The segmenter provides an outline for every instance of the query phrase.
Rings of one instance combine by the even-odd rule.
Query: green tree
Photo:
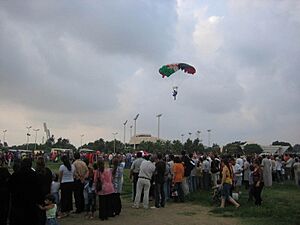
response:
[[[184,150],[188,153],[192,153],[194,149],[193,141],[192,140],[188,138],[186,142],[185,142],[183,146],[184,146]]]
[[[154,151],[154,143],[149,141],[143,141],[138,145],[138,149],[140,150],[144,150],[150,153],[153,153]]]
[[[154,144],[154,150],[153,148],[154,153],[159,153],[157,152],[164,153],[165,153],[165,142],[160,140],[157,140]]]
[[[220,154],[221,150],[220,152],[221,149],[219,145],[217,144],[213,144],[212,147],[212,152],[216,154]]]
[[[174,140],[172,143],[172,153],[175,154],[181,154],[179,153],[183,150],[183,146],[182,143],[178,140]]]
[[[99,150],[100,151],[104,151],[106,146],[106,144],[104,140],[104,139],[101,138],[93,142],[89,142],[89,143],[82,146],[84,148],[86,148],[97,151]]]
[[[172,143],[170,140],[166,140],[168,141],[165,141],[164,146],[164,151],[167,155],[168,154],[172,153],[172,146],[173,148]]]
[[[246,155],[248,155],[259,154],[263,152],[263,149],[257,144],[247,144],[246,146],[245,144],[244,151]]]
[[[61,138],[58,138],[56,143],[52,145],[52,148],[56,148],[71,149],[76,150],[76,147],[70,143],[68,139],[60,137]]]
[[[240,154],[241,156],[243,153],[243,149],[242,151],[241,144],[242,146],[245,142],[236,141],[236,142],[231,143],[224,146],[223,151],[223,152],[227,154],[234,155]]]
[[[298,153],[300,153],[300,144],[296,144],[295,146],[294,144],[293,151],[293,152]]]

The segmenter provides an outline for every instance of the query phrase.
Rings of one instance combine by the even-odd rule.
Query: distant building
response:
[[[131,137],[130,141],[129,142],[130,145],[134,145],[134,144],[138,145],[142,142],[150,142],[155,143],[159,140],[163,141],[161,140],[163,139],[159,139],[161,138],[151,136],[151,134],[138,134],[135,136]]]
[[[259,145],[263,151],[262,151],[261,155],[282,155],[288,150],[289,146],[273,145],[262,145],[258,144],[256,145]],[[251,142],[247,142],[240,146],[244,152],[245,145],[246,146],[250,144],[255,144],[257,143]]]

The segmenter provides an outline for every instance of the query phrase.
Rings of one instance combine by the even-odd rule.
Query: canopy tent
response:
[[[81,152],[86,153],[91,153],[96,151],[91,149],[85,148],[83,148],[79,150],[80,154]]]

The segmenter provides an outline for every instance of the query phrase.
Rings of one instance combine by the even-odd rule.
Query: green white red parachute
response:
[[[164,65],[159,69],[159,73],[161,74],[164,79],[164,77],[168,77],[170,76],[174,73],[179,70],[179,69],[184,71],[186,73],[190,74],[194,74],[196,73],[196,69],[192,66],[188,64],[184,63],[179,63],[175,64],[170,64]]]

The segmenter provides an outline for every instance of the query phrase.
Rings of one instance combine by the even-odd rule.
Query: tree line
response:
[[[255,154],[259,154],[263,151],[259,144],[246,144],[246,142],[238,141],[226,144],[225,146],[221,147],[216,143],[209,147],[205,146],[198,138],[193,140],[187,139],[183,144],[180,140],[176,140],[170,141],[171,140],[163,141],[159,140],[155,143],[151,142],[146,142],[144,141],[137,145],[135,151],[132,146],[128,144],[125,144],[118,140],[106,141],[102,138],[98,138],[100,139],[88,143],[78,148],[78,149],[85,148],[97,151],[98,150],[105,153],[110,153],[114,152],[124,153],[143,150],[151,153],[158,152],[170,154],[178,154],[184,149],[186,152],[191,153],[196,152],[201,153],[212,152],[217,154],[221,153],[247,155]],[[17,149],[40,150],[47,152],[50,152],[52,148],[58,148],[78,150],[73,144],[70,143],[69,139],[60,137],[56,141],[53,135],[43,144],[37,144],[33,143],[18,145],[10,146],[10,148],[6,142],[4,145],[0,142],[0,147],[2,150],[11,149]],[[290,143],[281,141],[275,141],[271,144],[274,145],[289,146],[288,152],[300,152],[300,146],[298,143],[293,147]]]

